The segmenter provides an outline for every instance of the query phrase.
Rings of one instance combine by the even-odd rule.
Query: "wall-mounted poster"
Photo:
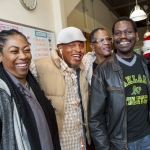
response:
[[[21,24],[16,23],[7,21],[0,19],[0,31],[4,30],[15,29],[21,32],[26,36],[28,40],[31,44],[31,48],[32,58],[33,60],[39,58],[46,57],[50,55],[50,51],[54,48],[56,47],[55,41],[55,37],[53,32],[47,30],[36,28],[29,26],[28,26]]]

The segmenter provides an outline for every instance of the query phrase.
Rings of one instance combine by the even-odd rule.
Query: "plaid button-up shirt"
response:
[[[61,61],[61,66],[67,87],[67,92],[65,110],[65,114],[62,131],[60,141],[62,150],[86,150],[85,143],[85,137],[83,129],[82,115],[81,110],[80,98],[79,97],[77,79],[76,70],[72,68],[69,68],[67,64],[62,60]]]

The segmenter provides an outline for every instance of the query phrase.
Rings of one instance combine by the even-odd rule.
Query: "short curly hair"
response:
[[[135,22],[131,19],[128,17],[125,16],[118,18],[114,23],[112,27],[112,32],[114,35],[114,29],[117,22],[123,21],[127,21],[131,22],[132,25],[135,32],[137,32],[137,26]]]
[[[97,28],[93,30],[90,34],[89,39],[90,43],[93,43],[95,41],[94,36],[95,33],[99,30],[106,30],[103,28]]]

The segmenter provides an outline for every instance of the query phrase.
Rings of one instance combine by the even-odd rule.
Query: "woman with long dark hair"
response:
[[[29,70],[30,63],[32,58],[31,53],[30,45],[25,36],[21,33],[16,30],[13,29],[9,30],[4,30],[0,32],[0,149],[3,150],[60,150],[60,146],[59,141],[57,125],[54,110],[49,100],[45,97],[44,93],[40,88],[37,82],[32,75]]]

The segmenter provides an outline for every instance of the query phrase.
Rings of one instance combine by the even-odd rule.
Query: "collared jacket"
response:
[[[5,77],[4,75],[4,71],[1,66],[1,63],[0,65],[0,150],[25,150],[26,148],[21,144],[22,140],[19,135],[15,132],[15,126],[14,122],[18,123],[15,118],[17,117],[15,111],[17,110],[18,114],[18,120],[24,124],[28,137],[29,144],[32,150],[42,150],[39,137],[38,132],[35,121],[33,115],[33,114],[29,106],[30,105],[26,105],[26,100],[23,95],[20,95],[20,93],[18,89],[13,82],[6,73]],[[58,131],[55,114],[54,110],[50,103],[45,96],[43,92],[40,88],[38,84],[30,73],[30,74],[27,75],[27,81],[31,88],[39,103],[43,110],[50,131],[53,144],[54,150],[61,150],[60,145]],[[24,132],[22,128],[17,129],[20,131],[20,136]],[[16,134],[17,134],[17,138],[19,142],[19,147],[15,135]],[[14,105],[15,107],[16,105],[16,110],[15,109]]]
[[[51,53],[51,57],[48,57],[40,59],[34,60],[34,64],[32,61],[31,70],[30,68],[31,71],[38,80],[40,85],[40,86],[45,93],[46,97],[50,100],[51,100],[53,107],[54,105],[56,117],[58,126],[59,134],[60,139],[61,137],[61,133],[64,119],[65,113],[66,99],[67,93],[67,89],[64,77],[63,72],[60,66],[60,58],[57,53],[57,50],[52,50]],[[88,83],[86,80],[86,75],[84,66],[81,62],[80,67],[80,90],[82,98],[82,103],[84,115],[84,122],[86,130],[86,136],[89,144],[90,144],[90,140],[88,122],[88,112],[89,108],[88,89]]]
[[[113,52],[112,56],[111,56],[99,65],[93,75],[92,80],[91,102],[90,105],[90,114],[89,125],[93,142],[94,140],[96,150],[127,150],[127,117],[126,98],[125,93],[124,82],[123,71],[119,64],[119,63],[115,55]],[[134,54],[141,60],[147,79],[148,93],[150,94],[150,80],[149,73],[148,69],[149,65],[147,60],[141,56],[137,54]],[[148,101],[148,105],[150,108],[150,100]],[[150,116],[149,117],[148,115],[148,117],[150,121]],[[150,115],[150,110],[149,111],[149,115]],[[150,99],[150,95],[149,95],[149,99]]]
[[[87,80],[89,83],[90,86],[91,84],[91,80],[93,72],[93,63],[96,59],[96,55],[94,51],[90,52],[89,52],[85,55],[84,56],[82,60],[83,63],[85,67],[86,72],[86,76]]]

